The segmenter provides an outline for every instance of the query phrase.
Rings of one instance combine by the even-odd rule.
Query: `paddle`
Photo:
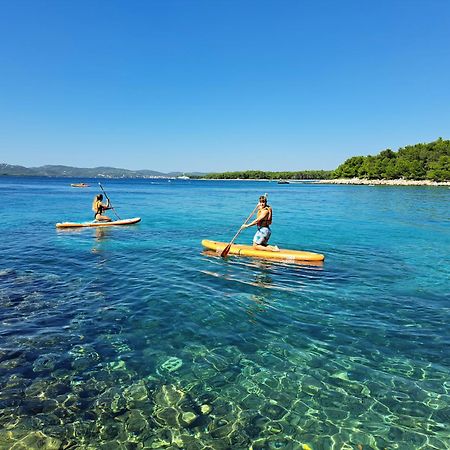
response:
[[[220,256],[224,258],[227,256],[230,250],[233,243],[238,236],[242,230],[242,228],[241,227],[238,231],[227,246],[225,247]],[[247,223],[254,214],[258,207],[259,203],[258,203],[252,212],[247,218],[243,224],[244,225]],[[267,200],[267,198],[268,194],[266,192],[264,195]]]
[[[98,183],[106,198],[107,199],[111,210],[113,210],[113,211],[119,220],[121,220],[119,216],[115,210],[112,206],[111,202],[106,192],[100,182],[98,182]]]

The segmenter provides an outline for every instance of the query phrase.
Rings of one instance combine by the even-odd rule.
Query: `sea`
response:
[[[0,449],[171,449],[301,449],[305,450],[334,449],[450,449],[450,190],[446,187],[352,186],[270,182],[161,179],[88,179],[0,177]],[[202,251],[201,239],[229,242],[265,192],[273,209],[272,243],[284,248],[324,253],[324,263],[314,264],[220,256]],[[56,230],[55,223],[92,221],[91,201],[100,191],[99,181],[115,207],[107,213],[113,218],[141,217],[142,221],[133,226]],[[251,244],[254,228],[243,230],[236,242]],[[75,182],[89,183],[87,188],[70,187]]]

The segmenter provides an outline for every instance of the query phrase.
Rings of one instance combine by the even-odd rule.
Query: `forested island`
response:
[[[291,180],[327,180],[332,181],[338,179],[383,180],[426,180],[438,182],[450,181],[450,141],[440,138],[434,142],[417,144],[400,148],[397,152],[387,149],[374,156],[355,156],[348,159],[334,171],[316,170],[288,172],[253,171],[210,173],[202,177],[209,179],[248,179]]]
[[[374,156],[356,156],[348,159],[333,172],[332,178],[356,178],[374,180],[386,179],[390,180],[402,178],[408,180],[417,180],[446,181],[450,180],[450,140],[439,139],[429,143],[422,143],[401,148],[397,152],[387,149]]]

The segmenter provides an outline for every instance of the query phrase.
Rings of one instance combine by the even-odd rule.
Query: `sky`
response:
[[[190,172],[195,171],[334,169],[350,156],[373,154],[387,148],[395,150],[406,145],[450,137],[450,2],[446,0],[273,0],[0,0],[0,162],[34,167],[47,164],[60,164],[78,167],[110,166],[119,168]]]

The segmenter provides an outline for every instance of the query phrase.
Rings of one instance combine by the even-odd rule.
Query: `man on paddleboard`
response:
[[[264,195],[259,197],[258,210],[256,219],[249,223],[241,226],[241,230],[252,226],[257,225],[257,230],[254,236],[253,241],[253,247],[260,250],[279,251],[279,249],[277,246],[267,245],[271,235],[271,231],[270,226],[272,223],[272,208],[267,203],[267,199]]]
[[[103,204],[102,202],[103,198],[103,194],[98,194],[94,199],[92,206],[92,209],[94,213],[94,220],[97,221],[101,221],[110,222],[113,220],[112,219],[105,215],[103,215],[103,211],[111,209],[110,203],[108,198],[107,204]]]

